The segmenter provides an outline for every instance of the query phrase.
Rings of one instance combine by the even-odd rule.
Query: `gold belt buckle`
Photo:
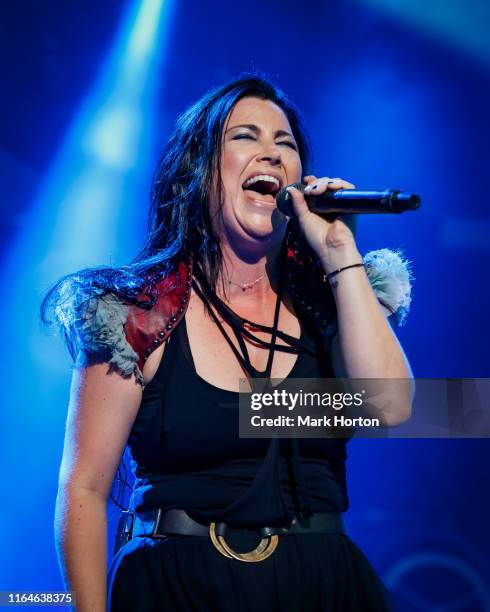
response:
[[[224,536],[216,534],[216,528],[217,524],[215,522],[211,522],[209,528],[210,539],[217,550],[226,557],[245,562],[258,562],[267,559],[275,550],[278,544],[278,535],[273,535],[266,538],[262,538],[257,547],[252,551],[245,553],[239,553],[230,548],[226,541]]]

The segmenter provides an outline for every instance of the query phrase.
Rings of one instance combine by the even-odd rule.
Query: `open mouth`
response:
[[[250,192],[261,196],[260,199],[272,202],[275,202],[275,198],[281,187],[281,181],[277,178],[270,175],[262,174],[253,176],[246,180],[242,186],[243,190]]]

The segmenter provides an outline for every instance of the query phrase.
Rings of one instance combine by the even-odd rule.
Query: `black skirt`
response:
[[[121,548],[113,561],[108,573],[109,612],[154,612],[160,610],[167,612],[228,612],[232,610],[239,612],[351,612],[382,612],[390,610],[387,591],[362,551],[345,535],[314,534],[281,536],[277,549],[268,559],[255,563],[246,563],[225,557],[215,549],[209,538],[177,536],[154,540],[146,537],[136,537]],[[226,537],[233,549],[240,551],[250,550],[256,547],[255,535],[241,531]]]

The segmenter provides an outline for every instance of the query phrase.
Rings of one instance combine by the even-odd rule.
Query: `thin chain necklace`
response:
[[[265,273],[263,273],[263,274],[253,281],[248,283],[239,283],[229,280],[228,281],[229,285],[234,285],[242,289],[243,293],[244,292],[248,289],[252,288],[256,284],[265,277]]]

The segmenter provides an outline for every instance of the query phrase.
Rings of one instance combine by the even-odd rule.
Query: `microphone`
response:
[[[345,189],[346,190],[328,191],[318,196],[311,192],[304,196],[310,210],[320,215],[335,214],[398,214],[406,211],[419,209],[421,199],[418,195],[395,189],[371,190]],[[276,197],[277,208],[284,214],[290,217],[295,216],[291,197],[286,187],[294,187],[303,193],[306,185],[298,183],[281,188]]]

